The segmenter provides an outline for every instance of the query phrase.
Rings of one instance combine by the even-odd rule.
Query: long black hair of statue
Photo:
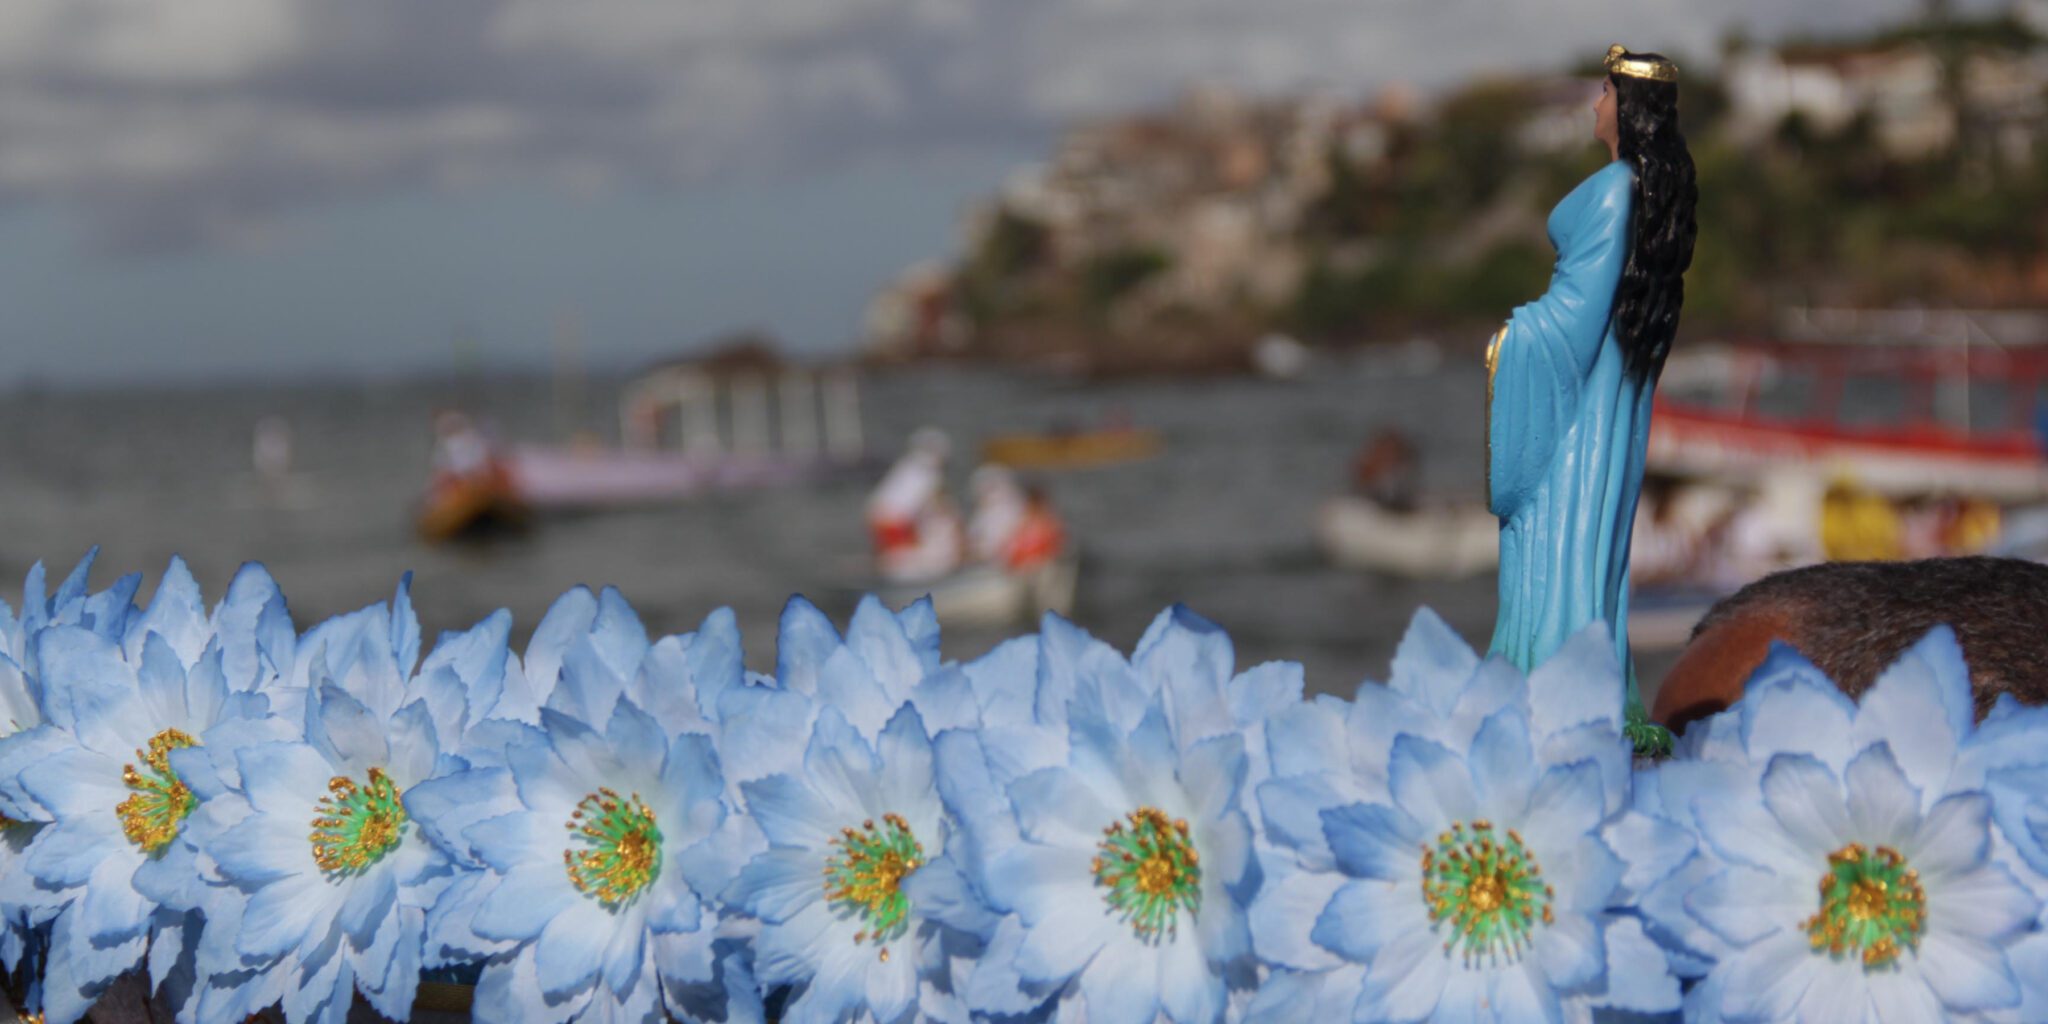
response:
[[[1660,373],[1675,334],[1684,297],[1683,273],[1690,267],[1697,232],[1695,217],[1697,194],[1694,164],[1677,122],[1677,84],[1612,73],[1617,98],[1618,156],[1635,170],[1631,209],[1631,243],[1614,301],[1613,326],[1623,349],[1625,371],[1634,379],[1654,381]],[[1629,54],[1630,58],[1662,59],[1656,54]]]

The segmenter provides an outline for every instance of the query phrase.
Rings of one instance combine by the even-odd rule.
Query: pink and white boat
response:
[[[709,492],[731,491],[797,483],[830,469],[831,465],[816,458],[672,453],[599,448],[521,445],[512,449],[506,461],[513,492],[521,503],[533,509],[590,508],[656,503],[685,499]]]
[[[658,367],[629,383],[621,400],[621,448],[586,445],[518,445],[504,457],[513,495],[521,504],[534,509],[597,508],[681,500],[704,494],[791,485],[859,465],[863,456],[857,388],[849,371],[817,373],[759,359],[736,365],[685,363]]]

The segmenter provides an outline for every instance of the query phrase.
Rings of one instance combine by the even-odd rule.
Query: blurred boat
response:
[[[432,487],[422,501],[415,520],[416,529],[423,540],[436,543],[495,528],[521,528],[529,522],[530,510],[520,501],[506,479],[499,475],[485,474],[473,477],[443,481]]]
[[[1127,427],[1118,427],[1091,431],[1005,434],[991,438],[983,444],[982,454],[985,461],[1017,468],[1046,470],[1088,468],[1148,459],[1156,455],[1162,447],[1161,435],[1155,430]]]
[[[1971,316],[1840,311],[1792,325],[1793,338],[1764,338],[1678,350],[1666,367],[1656,395],[1646,461],[1648,470],[1688,491],[1719,495],[1707,514],[1676,517],[1698,548],[1692,568],[1652,579],[1639,564],[1630,607],[1630,642],[1645,650],[1683,646],[1697,620],[1719,599],[1770,572],[1826,560],[1917,558],[1985,552],[2041,557],[2048,520],[2012,519],[2000,507],[2048,503],[2048,349],[2036,332],[1986,331]],[[1637,547],[1646,551],[1644,521],[1652,504],[1647,490],[1637,524]]]
[[[763,346],[755,346],[706,358],[658,366],[629,382],[620,401],[622,445],[613,448],[589,440],[563,445],[492,446],[491,463],[500,481],[479,480],[467,491],[438,486],[421,514],[420,533],[434,540],[453,535],[508,508],[534,513],[571,510],[591,511],[687,500],[705,495],[796,485],[866,468],[857,386],[850,370],[816,372],[787,365]]]
[[[1753,492],[1704,481],[1674,486],[1669,478],[1653,476],[1638,509],[1632,540],[1630,635],[1633,645],[1646,650],[1684,646],[1696,622],[1718,601],[1768,574],[1827,561],[1885,561],[1990,554],[2040,558],[2048,554],[2040,545],[2048,536],[2048,520],[2037,510],[2006,511],[1984,499],[1928,494],[1887,497],[1840,474],[1828,481],[1786,473],[1773,476],[1764,490]]]
[[[1498,563],[1499,519],[1479,503],[1424,506],[1412,511],[1395,511],[1365,497],[1344,496],[1327,499],[1320,508],[1317,533],[1320,546],[1340,566],[1372,570],[1415,579],[1460,579],[1493,569]]]
[[[1657,392],[1647,455],[1649,469],[1681,476],[1752,484],[1767,474],[1789,470],[1846,476],[1886,496],[1960,494],[2004,503],[2048,501],[2048,468],[2043,449],[2048,409],[2048,346],[1972,343],[1968,336],[1957,342],[1867,340],[1863,342],[1755,340],[1673,356]]]
[[[539,510],[612,508],[681,500],[712,492],[727,492],[792,484],[820,477],[831,470],[831,465],[817,460],[733,455],[698,455],[566,446],[517,446],[507,457],[513,495],[523,504]]]
[[[792,485],[862,464],[864,457],[857,388],[850,371],[819,373],[787,365],[764,345],[754,344],[705,358],[667,364],[645,372],[627,385],[620,402],[622,446],[613,449],[586,443],[562,446],[521,445],[510,452],[509,471],[517,498],[534,509],[610,507],[688,499],[702,494]]]
[[[976,565],[924,585],[896,584],[883,587],[877,593],[890,607],[901,607],[929,595],[941,625],[948,628],[993,628],[1032,623],[1047,610],[1067,617],[1072,613],[1078,581],[1079,559],[1071,553],[1027,573],[1011,573],[994,566]]]

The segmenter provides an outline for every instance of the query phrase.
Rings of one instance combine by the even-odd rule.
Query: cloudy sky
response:
[[[1365,91],[1398,79],[1434,86],[1487,68],[1559,66],[1600,52],[1608,42],[1706,54],[1732,25],[1760,34],[1873,25],[1913,7],[1912,0],[1033,0],[3,0],[0,20],[0,383],[384,375],[448,369],[463,351],[497,365],[543,365],[560,321],[575,320],[592,363],[624,366],[735,327],[764,326],[813,351],[847,344],[867,295],[908,263],[947,252],[961,206],[1044,149],[1063,123],[1159,101],[1198,80],[1273,92],[1311,86]]]

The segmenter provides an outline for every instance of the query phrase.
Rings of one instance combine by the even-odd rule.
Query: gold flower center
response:
[[[325,873],[336,874],[362,872],[399,844],[407,817],[398,788],[380,768],[368,769],[366,785],[359,785],[347,777],[337,776],[330,780],[328,794],[319,802],[311,836],[314,860]]]
[[[662,863],[662,836],[654,815],[637,794],[625,798],[607,787],[584,797],[566,824],[573,844],[581,848],[564,850],[564,863],[575,889],[605,906],[614,909],[631,902],[658,877]]]
[[[1866,970],[1889,966],[1906,950],[1916,947],[1926,921],[1925,894],[1916,873],[1899,853],[1887,847],[1866,848],[1854,842],[1829,855],[1828,869],[1819,880],[1820,909],[1804,923],[1813,951],[1836,957],[1852,956],[1860,958]]]
[[[1185,819],[1171,819],[1157,807],[1141,807],[1105,828],[1090,869],[1111,913],[1130,925],[1138,939],[1150,943],[1174,937],[1183,911],[1191,921],[1200,914],[1202,872],[1199,856]]]
[[[116,806],[125,837],[144,852],[153,855],[162,851],[179,833],[183,821],[197,805],[197,800],[168,764],[168,755],[173,750],[198,746],[197,741],[179,729],[165,729],[151,738],[145,748],[135,751],[141,768],[132,763],[123,766],[123,783],[133,792]]]
[[[1438,837],[1437,844],[1421,846],[1422,895],[1432,926],[1445,929],[1444,953],[1458,955],[1468,964],[1496,958],[1516,962],[1532,943],[1536,929],[1554,924],[1554,890],[1545,882],[1534,854],[1514,829],[1496,829],[1491,822],[1482,819],[1457,823]]]
[[[1491,911],[1499,907],[1506,893],[1506,885],[1498,874],[1491,874],[1479,878],[1470,883],[1467,890],[1467,902],[1475,909],[1481,911]]]
[[[865,927],[855,935],[855,943],[871,941],[880,948],[877,955],[884,963],[890,958],[887,944],[909,930],[912,904],[901,888],[902,879],[925,863],[922,846],[905,819],[895,813],[884,814],[879,825],[872,819],[864,821],[860,828],[844,827],[831,844],[835,852],[824,866],[826,900],[847,908],[861,919]]]

